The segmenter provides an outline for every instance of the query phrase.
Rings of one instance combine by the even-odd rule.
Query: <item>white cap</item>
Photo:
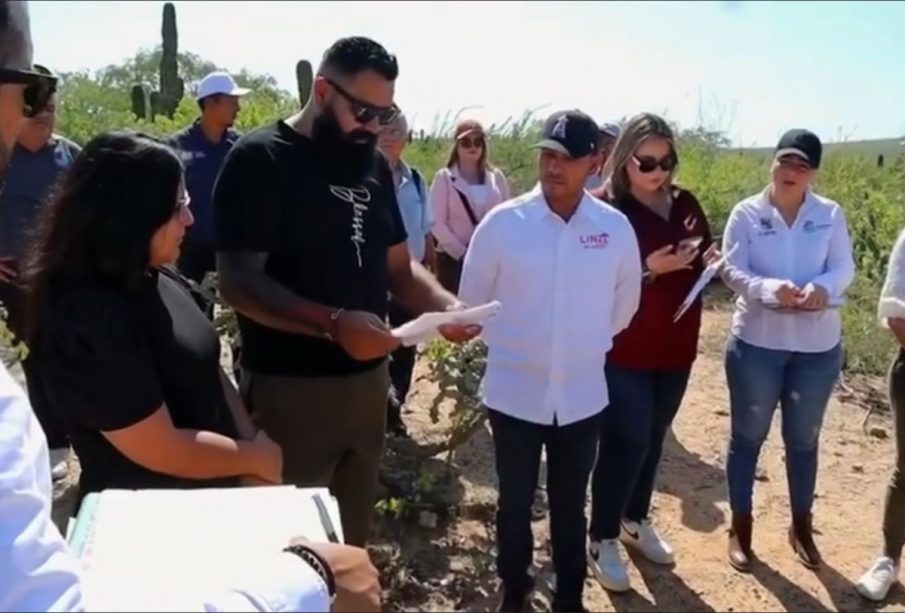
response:
[[[239,87],[231,75],[225,72],[217,71],[207,75],[201,80],[196,98],[198,100],[217,94],[241,97],[249,93],[250,89]]]

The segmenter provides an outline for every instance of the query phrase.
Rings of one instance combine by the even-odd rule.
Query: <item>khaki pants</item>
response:
[[[263,429],[283,450],[284,482],[302,487],[327,487],[338,500],[346,543],[362,547],[367,543],[376,500],[379,466],[384,448],[387,398],[389,387],[388,367],[386,363],[371,371],[343,377],[308,378],[272,376],[243,371],[242,383],[243,395],[257,426]]]

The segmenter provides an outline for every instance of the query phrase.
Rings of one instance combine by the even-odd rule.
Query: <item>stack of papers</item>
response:
[[[458,311],[438,312],[427,313],[393,330],[392,334],[401,341],[404,346],[413,346],[439,336],[439,327],[450,324],[465,325],[477,325],[496,315],[502,306],[497,300],[483,305]]]
[[[111,490],[88,496],[69,532],[70,547],[83,563],[83,591],[88,611],[154,611],[179,609],[231,586],[245,585],[249,576],[280,553],[294,537],[302,536],[320,542],[343,539],[338,504],[325,488],[302,489],[291,486],[246,488],[177,490]]]

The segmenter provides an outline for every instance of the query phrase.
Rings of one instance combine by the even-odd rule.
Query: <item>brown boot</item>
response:
[[[789,532],[789,542],[795,552],[798,559],[804,566],[812,570],[818,570],[822,563],[822,557],[813,539],[812,518],[812,514],[808,514],[794,517]]]
[[[732,526],[729,532],[729,537],[728,556],[730,565],[737,570],[746,573],[751,571],[751,563],[754,556],[751,548],[753,521],[752,514],[741,514],[733,513],[732,520]]]

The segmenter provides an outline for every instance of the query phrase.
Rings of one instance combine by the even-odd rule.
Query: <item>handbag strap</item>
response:
[[[474,211],[468,198],[461,190],[454,186],[454,188],[459,195],[462,202],[464,206],[466,212],[472,224],[476,227],[479,223],[476,215]]]

